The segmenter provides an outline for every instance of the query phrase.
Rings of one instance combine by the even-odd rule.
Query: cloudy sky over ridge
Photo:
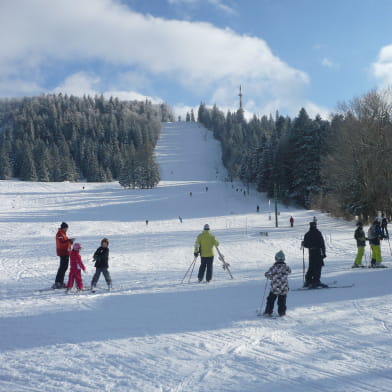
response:
[[[319,112],[325,116],[341,101],[347,101],[376,87],[392,84],[392,25],[389,18],[392,13],[392,0],[116,0],[1,0],[0,5],[0,98],[55,92],[64,92],[77,95],[102,93],[126,99],[143,99],[147,96],[155,102],[164,101],[175,107],[179,114],[202,101],[209,105],[216,103],[218,107],[235,109],[238,105],[238,85],[243,87],[245,109],[250,113],[265,114],[280,112],[293,116],[304,106],[312,116]]]

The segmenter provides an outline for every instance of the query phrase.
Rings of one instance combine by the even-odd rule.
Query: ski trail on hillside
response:
[[[213,138],[212,132],[197,123],[189,123],[178,122],[163,124],[160,137],[155,150],[155,154],[160,167],[161,181],[201,181],[206,182],[226,179],[227,174],[222,164],[220,143]]]

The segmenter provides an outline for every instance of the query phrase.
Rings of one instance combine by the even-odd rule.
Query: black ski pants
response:
[[[205,272],[205,270],[207,270],[206,275],[206,281],[208,282],[212,279],[213,267],[213,261],[214,257],[201,257],[201,263],[199,269],[198,276],[198,280],[201,281],[203,280]]]
[[[282,295],[274,294],[271,290],[268,296],[265,311],[266,314],[270,314],[271,315],[273,313],[274,305],[276,298],[278,299],[277,304],[278,302],[278,311],[279,315],[285,315],[286,311],[286,301],[287,295]]]
[[[60,256],[60,263],[56,277],[55,281],[56,285],[62,285],[64,284],[64,280],[65,274],[68,268],[69,262],[69,255],[64,255],[66,256]]]
[[[322,266],[323,266],[323,259],[321,256],[321,250],[319,249],[309,249],[309,265],[308,270],[305,276],[305,282],[308,286],[309,285],[319,284],[320,282]]]

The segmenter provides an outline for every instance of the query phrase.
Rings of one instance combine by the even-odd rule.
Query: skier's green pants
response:
[[[371,245],[372,253],[372,260],[373,258],[376,262],[381,263],[382,261],[381,253],[381,249],[380,245]]]
[[[362,264],[362,260],[364,253],[365,247],[361,246],[360,245],[357,249],[357,254],[354,262],[356,265],[360,265]]]

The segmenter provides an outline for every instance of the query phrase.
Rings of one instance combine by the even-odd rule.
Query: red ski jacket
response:
[[[56,235],[56,248],[57,256],[65,256],[69,255],[70,247],[71,249],[72,240],[68,238],[65,232],[61,229],[59,229]]]
[[[70,269],[73,270],[81,270],[85,271],[86,269],[82,261],[81,256],[78,251],[71,251],[69,252],[70,258]]]

